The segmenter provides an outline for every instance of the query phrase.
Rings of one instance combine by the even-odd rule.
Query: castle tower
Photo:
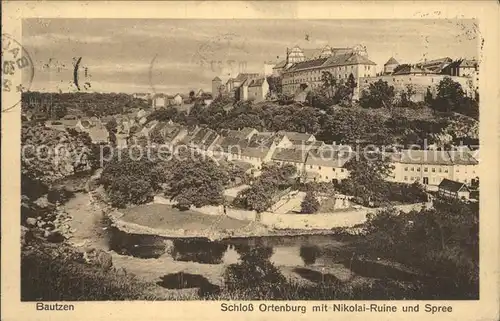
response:
[[[384,74],[387,75],[392,74],[392,73],[397,66],[399,66],[399,62],[393,57],[391,57],[384,65]]]
[[[219,96],[220,92],[220,89],[222,85],[222,80],[218,77],[216,76],[212,81],[212,94],[214,99]]]
[[[384,65],[384,74],[392,74],[392,73],[394,70],[399,64],[392,56]]]

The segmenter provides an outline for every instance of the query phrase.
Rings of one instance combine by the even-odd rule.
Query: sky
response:
[[[51,92],[71,92],[78,91],[73,81],[74,65],[76,60],[81,57],[78,72],[79,91],[98,92],[114,92],[187,93],[200,88],[207,91],[211,91],[211,80],[217,75],[225,81],[241,72],[264,72],[264,61],[276,62],[285,58],[286,47],[321,48],[327,44],[333,47],[351,47],[359,44],[366,46],[369,58],[377,64],[377,69],[382,70],[384,63],[392,56],[401,63],[411,63],[444,57],[459,58],[478,58],[478,38],[476,34],[477,26],[473,20],[418,19],[404,20],[277,20],[148,19],[24,19],[22,45],[33,60],[35,76],[29,90]]]

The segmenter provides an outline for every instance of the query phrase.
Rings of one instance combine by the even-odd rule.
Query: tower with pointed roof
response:
[[[384,65],[384,74],[392,74],[392,73],[394,70],[399,64],[394,57],[391,57]]]
[[[222,84],[222,80],[218,77],[216,76],[212,81],[212,94],[214,98],[218,97],[219,95]]]

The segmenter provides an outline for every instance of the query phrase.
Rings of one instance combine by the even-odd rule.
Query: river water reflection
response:
[[[337,236],[333,235],[274,236],[224,239],[219,241],[210,241],[206,239],[195,238],[183,239],[170,239],[158,236],[127,234],[116,229],[110,228],[110,249],[118,253],[130,255],[141,258],[157,258],[163,255],[170,255],[177,261],[189,261],[208,264],[227,264],[236,263],[242,251],[253,249],[268,248],[271,254],[269,260],[276,265],[291,266],[299,266],[317,264],[323,265],[338,262],[336,255],[341,249],[345,249],[347,243]]]

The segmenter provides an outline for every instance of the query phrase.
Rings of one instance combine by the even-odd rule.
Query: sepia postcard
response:
[[[2,320],[296,320],[367,320],[500,320],[499,250],[499,105],[500,3],[496,1],[353,2],[331,1],[156,1],[52,1],[2,1],[2,230]]]

